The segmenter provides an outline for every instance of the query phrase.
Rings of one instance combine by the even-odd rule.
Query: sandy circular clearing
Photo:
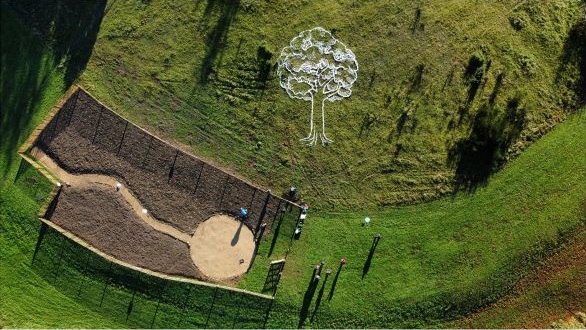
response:
[[[253,256],[255,248],[254,236],[251,230],[241,222],[232,217],[225,215],[215,215],[206,220],[198,226],[189,243],[190,247],[191,258],[200,271],[208,277],[218,280],[225,280],[245,273],[249,266]]]

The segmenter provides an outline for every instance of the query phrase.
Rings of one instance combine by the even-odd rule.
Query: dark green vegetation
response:
[[[300,240],[294,245],[267,325],[273,327],[297,327],[302,319],[313,327],[439,326],[474,311],[510,293],[516,282],[556,249],[584,233],[575,229],[584,223],[585,110],[581,110],[537,142],[490,179],[486,187],[477,188],[502,160],[512,143],[515,150],[576,109],[579,88],[583,33],[577,20],[579,2],[526,3],[514,9],[512,4],[446,3],[440,7],[426,2],[420,6],[364,4],[306,3],[280,13],[279,5],[248,1],[232,2],[128,2],[113,2],[101,25],[93,55],[83,76],[83,84],[117,111],[191,145],[202,153],[272,187],[286,187],[292,182],[300,185],[313,206]],[[57,276],[30,265],[39,232],[36,197],[50,188],[37,174],[27,172],[13,185],[19,161],[14,151],[66,88],[67,60],[61,68],[54,52],[38,47],[3,6],[2,15],[2,117],[0,219],[0,324],[13,327],[111,327],[148,326],[148,319],[124,319],[133,288],[110,286],[103,308],[72,298]],[[280,48],[300,30],[319,24],[330,29],[357,54],[362,72],[351,100],[331,104],[333,146],[306,149],[296,140],[306,133],[307,104],[287,100],[272,74],[256,76],[274,62]],[[425,178],[440,169],[446,173],[433,184],[450,192],[452,176],[462,178],[458,182],[465,193],[427,204],[379,211],[325,212],[315,205],[340,205],[345,194],[343,207],[361,203],[367,206],[420,199],[429,183]],[[263,250],[257,260],[261,266],[241,282],[241,287],[259,290],[264,278],[268,251]],[[481,146],[492,161],[479,178],[464,165]],[[323,259],[334,271],[327,281],[308,287],[314,264]],[[100,275],[63,272],[76,286],[100,280]],[[26,105],[9,104],[6,90],[26,90],[37,86],[30,99],[12,98]],[[156,309],[156,301],[138,295],[144,310]],[[242,85],[252,77],[267,77],[266,84]],[[58,267],[74,270],[79,261],[73,257]],[[222,326],[234,325],[232,316],[216,317]],[[374,219],[368,227],[359,226],[365,214]],[[383,234],[375,250],[371,245],[375,232]],[[348,264],[337,274],[340,257],[348,257]],[[559,281],[580,281],[578,271]],[[23,58],[16,67],[4,64],[15,57]],[[29,63],[45,63],[25,75]],[[449,131],[438,127],[452,122],[459,125]],[[326,13],[326,9],[341,15],[353,15],[354,20]],[[171,305],[170,318],[181,317]],[[539,304],[550,296],[536,294]],[[377,172],[382,166],[390,165],[384,175]],[[450,157],[453,148],[464,150]],[[247,70],[255,62],[259,69]],[[32,181],[41,187],[30,189]]]
[[[435,1],[324,1],[293,4],[252,0],[211,1],[113,1],[98,33],[95,50],[80,83],[107,105],[160,134],[191,146],[196,154],[204,155],[258,183],[277,190],[293,184],[299,187],[310,206],[345,210],[427,200],[451,193],[455,189],[472,189],[483,184],[495,169],[576,109],[582,84],[578,71],[583,33],[578,31],[581,1],[515,2]],[[289,99],[278,83],[275,64],[282,48],[301,31],[321,25],[355,52],[360,68],[351,99],[326,104],[326,131],[335,142],[332,146],[307,148],[299,139],[308,135],[310,103]]]
[[[17,186],[12,183],[18,168],[19,160],[16,150],[62,95],[66,87],[64,70],[60,68],[56,69],[58,62],[53,52],[45,48],[17,18],[10,9],[2,3],[1,12],[1,85],[0,160],[0,261],[0,326],[13,327],[57,327],[66,324],[71,327],[117,327],[121,325],[100,314],[93,312],[69,299],[41,278],[30,266],[40,224],[36,218],[38,208],[37,195],[45,196],[52,187],[37,173],[28,173],[23,176],[23,183]]]

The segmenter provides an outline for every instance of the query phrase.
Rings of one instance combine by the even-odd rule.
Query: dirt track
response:
[[[155,219],[148,213],[143,213],[143,207],[138,199],[131,192],[123,186],[117,192],[116,187],[117,181],[109,176],[93,174],[74,175],[63,170],[48,156],[40,150],[34,150],[37,160],[57,176],[64,186],[55,211],[51,219],[55,223],[70,231],[104,252],[126,262],[152,270],[174,275],[179,275],[217,281],[230,280],[244,273],[249,267],[255,247],[254,235],[248,228],[234,218],[224,215],[216,215],[201,224],[194,235],[189,235]]]
[[[74,175],[69,173],[62,169],[49,157],[40,150],[36,149],[33,151],[37,156],[37,160],[46,167],[59,178],[62,182],[70,184],[77,188],[84,189],[90,188],[96,184],[102,184],[109,187],[114,190],[117,183],[120,183],[109,176],[93,174]],[[186,243],[190,242],[191,236],[180,231],[171,226],[167,225],[155,220],[149,215],[147,209],[147,214],[143,213],[144,208],[136,197],[125,187],[121,186],[119,190],[120,195],[128,202],[137,216],[156,230],[165,233]]]

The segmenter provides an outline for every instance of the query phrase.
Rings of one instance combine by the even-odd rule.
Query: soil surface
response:
[[[227,215],[215,215],[200,225],[192,237],[167,224],[158,221],[145,210],[133,193],[109,176],[93,174],[74,175],[63,170],[48,156],[40,150],[34,150],[37,160],[50,170],[61,180],[63,188],[58,200],[57,206],[50,220],[83,239],[100,250],[121,260],[138,266],[163,273],[216,281],[233,280],[244,273],[250,265],[255,249],[254,233],[241,222]]]
[[[246,272],[252,260],[255,248],[254,235],[242,222],[225,215],[219,215],[211,218],[199,225],[191,241],[191,256],[201,272],[210,277],[216,279],[226,279],[232,277],[236,277]]]
[[[155,163],[159,151],[153,150],[148,154],[143,153],[141,161],[135,161],[128,157],[117,156],[82,137],[74,128],[69,127],[57,135],[50,143],[42,148],[60,167],[73,174],[97,174],[110,176],[128,187],[144,207],[157,219],[189,235],[193,234],[198,224],[220,213],[237,214],[240,207],[248,207],[256,219],[262,210],[267,194],[259,190],[255,193],[251,187],[210,166],[179,153],[172,177],[169,179],[170,166],[163,167],[148,164]],[[274,218],[279,206],[279,200],[271,198],[266,209],[266,220]],[[167,155],[170,165],[173,161],[175,155]],[[252,230],[256,225],[253,220],[248,224]],[[130,152],[121,147],[121,153]],[[193,184],[188,184],[190,179]]]
[[[64,186],[58,200],[57,206],[50,220],[65,229],[73,233],[99,250],[120,260],[141,267],[167,274],[184,276],[194,278],[203,278],[202,274],[198,271],[190,257],[188,244],[166,234],[156,230],[140,218],[128,203],[112,186],[97,183],[87,187]]]

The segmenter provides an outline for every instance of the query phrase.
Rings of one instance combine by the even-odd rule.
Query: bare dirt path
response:
[[[155,230],[166,234],[188,244],[192,261],[203,274],[212,279],[220,281],[231,280],[241,275],[247,271],[252,261],[256,245],[252,231],[241,222],[230,216],[219,214],[211,217],[199,225],[193,235],[189,235],[169,225],[163,223],[151,216],[150,212],[144,213],[142,204],[131,192],[122,185],[119,190],[120,194],[131,207],[138,217]],[[68,184],[76,188],[89,189],[98,185],[107,185],[114,191],[118,182],[113,178],[105,175],[91,174],[74,175],[64,170],[52,159],[39,148],[34,148],[33,153],[38,161],[59,178],[62,184]]]
[[[94,184],[103,184],[111,186],[113,190],[118,181],[108,176],[103,175],[91,174],[75,175],[67,172],[60,167],[47,155],[41,149],[35,148],[34,152],[38,161],[46,167],[60,179],[64,183],[68,183],[83,188],[88,188]],[[142,213],[144,208],[136,197],[127,189],[122,185],[119,191],[123,197],[131,206],[138,216],[149,225],[156,230],[167,234],[177,239],[190,244],[191,236],[180,231],[171,226],[160,222],[152,218],[149,214]]]

